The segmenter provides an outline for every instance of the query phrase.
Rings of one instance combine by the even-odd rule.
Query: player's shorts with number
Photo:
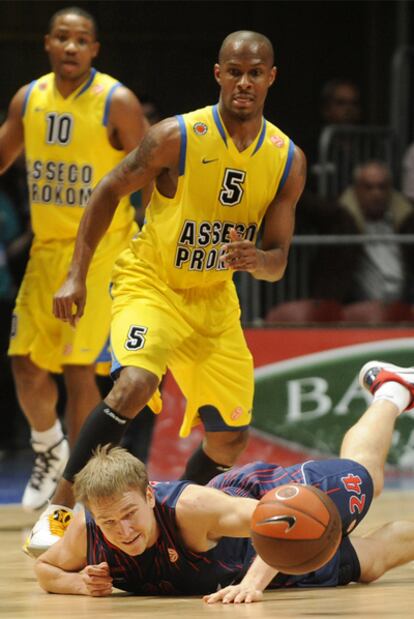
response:
[[[115,266],[112,289],[113,303],[113,316],[111,326],[111,346],[113,357],[113,373],[122,367],[131,366],[144,368],[160,378],[169,368],[188,402],[180,432],[180,436],[187,436],[193,426],[202,421],[207,431],[224,431],[245,428],[250,424],[253,398],[253,363],[251,354],[248,350],[240,323],[240,309],[236,291],[233,282],[227,281],[201,288],[174,290],[168,287],[150,268],[139,262],[129,249],[122,253]]]

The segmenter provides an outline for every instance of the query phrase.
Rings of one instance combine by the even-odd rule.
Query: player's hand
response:
[[[54,296],[53,301],[53,312],[56,317],[75,326],[83,314],[86,301],[86,286],[84,282],[68,277]]]
[[[105,561],[97,565],[87,565],[80,573],[82,579],[83,589],[82,593],[96,597],[106,596],[112,594],[112,578],[110,575],[109,566]]]
[[[234,227],[230,231],[230,242],[223,245],[222,253],[219,260],[229,268],[234,270],[251,272],[257,270],[260,266],[261,253],[256,247],[254,243],[248,240],[243,240]]]
[[[219,602],[225,604],[236,603],[234,604],[243,603],[249,603],[261,601],[263,600],[263,592],[260,590],[246,584],[241,583],[239,584],[226,587],[212,594],[204,596],[203,599],[206,603],[211,604]]]

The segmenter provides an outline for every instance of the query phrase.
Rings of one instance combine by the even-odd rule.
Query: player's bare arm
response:
[[[135,95],[128,89],[124,87],[118,87],[112,96],[108,123],[108,132],[110,141],[113,147],[128,153],[132,151],[142,140],[149,127],[149,124],[144,115],[139,101]]]
[[[249,498],[232,497],[217,489],[194,485],[188,485],[181,494],[176,508],[177,520],[183,538],[190,549],[200,552],[207,551],[216,545],[221,537],[250,537],[250,528],[251,516],[259,501]]]
[[[150,126],[143,112],[139,101],[132,91],[124,87],[118,87],[114,92],[111,102],[109,117],[108,128],[109,140],[114,147],[127,153],[131,152],[135,148],[139,145]],[[153,182],[142,188],[142,203],[146,206],[149,202],[150,197],[153,189]],[[143,212],[137,215],[137,221],[143,218]]]
[[[110,224],[120,199],[124,196],[140,189],[157,178],[157,184],[167,177],[164,182],[166,188],[174,192],[173,181],[178,164],[180,145],[180,134],[177,120],[171,118],[160,122],[149,130],[139,146],[135,149],[113,170],[103,178],[93,191],[79,226],[70,272],[66,280],[54,297],[53,310],[56,317],[68,322],[74,326],[83,313],[86,300],[86,278],[89,266],[97,246]],[[77,309],[73,313],[73,304]]]
[[[9,106],[7,118],[0,128],[0,173],[3,173],[14,161],[22,151],[24,146],[24,133],[22,119],[22,114],[25,97],[29,86],[27,85],[19,89],[13,98]]]
[[[306,177],[306,159],[303,153],[299,148],[295,147],[292,166],[285,184],[281,191],[277,194],[267,210],[264,222],[262,241],[260,249],[250,241],[240,239],[235,230],[231,231],[231,242],[224,246],[223,262],[232,270],[247,271],[255,278],[270,281],[278,281],[283,277],[287,264],[289,250],[294,230],[296,205],[304,188]]]
[[[49,549],[35,562],[35,573],[41,586],[46,592],[99,596],[111,594],[112,588],[112,580],[109,574],[109,568],[105,563],[98,566],[88,566],[86,559],[87,546],[86,537],[86,528],[84,512],[79,512],[72,521],[63,538]]]
[[[209,550],[216,545],[221,537],[250,537],[250,525],[252,515],[258,503],[255,499],[230,496],[218,490],[194,485],[190,485],[183,491],[177,504],[176,512],[177,520],[183,538],[187,546],[192,550],[201,552]],[[267,565],[260,557],[256,558],[240,583],[222,589],[203,598],[208,603],[222,602],[227,603],[248,603],[261,600],[263,591],[277,574],[277,570]]]

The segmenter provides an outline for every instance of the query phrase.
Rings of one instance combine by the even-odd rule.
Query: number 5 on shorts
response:
[[[126,341],[124,345],[126,349],[130,351],[134,351],[139,350],[143,348],[145,344],[145,337],[144,337],[147,332],[147,327],[139,326],[135,325],[131,325],[129,329]]]

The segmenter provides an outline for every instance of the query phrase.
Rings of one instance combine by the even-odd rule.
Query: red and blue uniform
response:
[[[191,482],[180,481],[154,483],[156,505],[154,511],[160,533],[156,543],[139,556],[131,557],[107,541],[90,514],[86,512],[88,550],[87,555],[88,564],[98,564],[104,560],[108,563],[115,587],[140,595],[202,595],[239,582],[244,576],[255,556],[250,539],[223,537],[215,547],[206,552],[195,552],[188,549],[182,541],[176,519],[176,503],[185,487]],[[285,468],[276,465],[259,462],[235,468],[212,479],[208,485],[232,495],[260,499],[268,490],[286,483],[305,483],[313,485],[326,492],[335,503],[341,516],[343,527],[343,538],[339,548],[333,559],[320,569],[305,575],[292,576],[279,573],[269,588],[290,587],[314,587],[342,585],[358,580],[360,571],[358,559],[350,541],[348,535],[367,513],[373,494],[372,480],[364,466],[350,460],[339,459],[324,461],[311,461]]]

